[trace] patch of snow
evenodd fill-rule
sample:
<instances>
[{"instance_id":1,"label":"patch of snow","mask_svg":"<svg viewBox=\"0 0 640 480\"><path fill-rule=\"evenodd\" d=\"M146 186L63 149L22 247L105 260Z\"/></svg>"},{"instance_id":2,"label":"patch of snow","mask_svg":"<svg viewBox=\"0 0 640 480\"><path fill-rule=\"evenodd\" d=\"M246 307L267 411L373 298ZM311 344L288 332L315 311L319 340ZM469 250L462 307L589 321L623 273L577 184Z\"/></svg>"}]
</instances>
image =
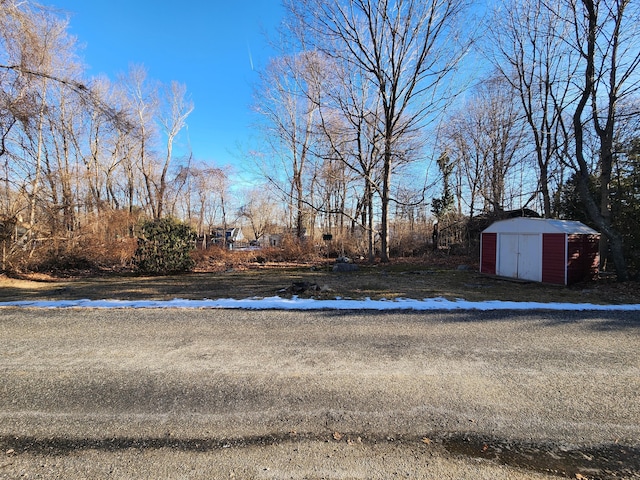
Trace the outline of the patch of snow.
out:
<instances>
[{"instance_id":1,"label":"patch of snow","mask_svg":"<svg viewBox=\"0 0 640 480\"><path fill-rule=\"evenodd\" d=\"M279 310L410 310L418 311L437 310L548 310L574 311L595 310L640 311L640 304L614 305L604 305L589 304L495 301L471 302L460 299L453 301L442 298L416 300L412 299L372 300L368 298L360 300L346 299L325 300L305 299L294 297L289 299L276 296L264 298L202 300L176 299L166 301L156 300L88 300L28 301L0 302L0 307L51 308L180 308L205 309L234 309Z\"/></svg>"}]
</instances>

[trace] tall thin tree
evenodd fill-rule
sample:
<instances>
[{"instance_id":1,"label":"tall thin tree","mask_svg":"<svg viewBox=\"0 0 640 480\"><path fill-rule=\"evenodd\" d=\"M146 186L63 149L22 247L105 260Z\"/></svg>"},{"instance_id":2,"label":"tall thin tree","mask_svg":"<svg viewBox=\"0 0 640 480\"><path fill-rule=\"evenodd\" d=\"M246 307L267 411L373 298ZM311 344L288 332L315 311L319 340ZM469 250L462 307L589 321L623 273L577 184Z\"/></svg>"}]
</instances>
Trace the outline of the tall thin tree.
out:
<instances>
[{"instance_id":1,"label":"tall thin tree","mask_svg":"<svg viewBox=\"0 0 640 480\"><path fill-rule=\"evenodd\" d=\"M572 119L575 141L575 154L578 186L580 194L590 217L604 235L607 242L601 249L601 255L605 258L609 250L619 281L628 280L628 271L624 253L624 238L613 226L611 206L611 177L615 154L616 123L619 119L619 103L625 98L637 92L640 87L640 78L638 70L640 63L640 53L638 33L638 25L640 21L640 7L630 0L569 0L572 24L574 31L573 46L580 56L582 79L579 85L579 95ZM585 132L588 122L592 125L599 141L598 167L600 188L600 197L596 199L591 192L590 183L593 173L585 154Z\"/></svg>"},{"instance_id":2,"label":"tall thin tree","mask_svg":"<svg viewBox=\"0 0 640 480\"><path fill-rule=\"evenodd\" d=\"M457 0L292 0L287 5L301 26L297 31L311 33L307 40L308 44L331 57L341 57L353 66L355 71L364 71L379 95L382 113L380 128L383 134L382 160L383 168L381 191L381 261L389 261L389 206L391 199L393 165L400 159L397 150L403 135L425 125L448 99L444 89L444 80L450 76L466 51L466 47L461 44L456 22L466 2Z\"/></svg>"}]
</instances>

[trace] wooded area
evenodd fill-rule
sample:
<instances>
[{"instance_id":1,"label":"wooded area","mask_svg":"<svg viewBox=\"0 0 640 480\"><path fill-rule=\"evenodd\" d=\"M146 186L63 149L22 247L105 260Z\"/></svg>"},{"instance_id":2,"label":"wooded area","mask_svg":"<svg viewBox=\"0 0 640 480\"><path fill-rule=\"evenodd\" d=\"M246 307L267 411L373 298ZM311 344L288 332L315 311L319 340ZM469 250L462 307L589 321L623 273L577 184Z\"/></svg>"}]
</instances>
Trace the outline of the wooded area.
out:
<instances>
[{"instance_id":1,"label":"wooded area","mask_svg":"<svg viewBox=\"0 0 640 480\"><path fill-rule=\"evenodd\" d=\"M252 189L238 189L231 166L208 164L190 154L176 155L173 147L194 107L184 84L162 85L147 77L144 67L137 65L119 79L87 78L65 15L28 1L0 0L0 217L3 271L20 270L58 258L89 258L105 265L128 264L142 221L173 217L191 226L202 237L219 228L244 225L255 241L275 233L320 246L323 235L348 253L386 262L394 255L416 254L440 245L469 251L483 226L518 211L553 218L581 220L602 233L602 268L615 271L619 280L634 278L640 269L640 97L640 5L630 0L501 0L491 12L460 0L286 0L287 14L277 38L278 54L261 73L255 100L256 126L262 141L245 155L261 172Z\"/></svg>"}]
</instances>

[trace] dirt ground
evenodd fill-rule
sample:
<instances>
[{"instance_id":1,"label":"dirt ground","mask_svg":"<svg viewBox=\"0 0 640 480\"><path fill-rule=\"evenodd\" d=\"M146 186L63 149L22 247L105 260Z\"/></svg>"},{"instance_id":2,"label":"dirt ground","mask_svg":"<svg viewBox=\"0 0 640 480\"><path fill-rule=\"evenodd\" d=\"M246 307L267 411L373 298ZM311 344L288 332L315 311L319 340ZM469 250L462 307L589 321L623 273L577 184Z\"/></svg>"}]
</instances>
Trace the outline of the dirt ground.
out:
<instances>
[{"instance_id":1,"label":"dirt ground","mask_svg":"<svg viewBox=\"0 0 640 480\"><path fill-rule=\"evenodd\" d=\"M330 312L284 312L280 311L39 309L0 308L0 478L124 478L361 479L413 478L428 479L601 479L640 478L640 358L640 323L636 312Z\"/></svg>"}]
</instances>

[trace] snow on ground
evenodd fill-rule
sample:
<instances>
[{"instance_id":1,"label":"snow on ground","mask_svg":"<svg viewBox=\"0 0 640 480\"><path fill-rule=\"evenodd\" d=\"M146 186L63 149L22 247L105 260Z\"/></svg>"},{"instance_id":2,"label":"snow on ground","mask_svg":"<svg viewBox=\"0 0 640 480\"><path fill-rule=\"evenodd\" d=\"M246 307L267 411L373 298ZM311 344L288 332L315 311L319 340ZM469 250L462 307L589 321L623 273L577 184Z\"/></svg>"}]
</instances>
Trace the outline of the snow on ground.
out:
<instances>
[{"instance_id":1,"label":"snow on ground","mask_svg":"<svg viewBox=\"0 0 640 480\"><path fill-rule=\"evenodd\" d=\"M496 301L471 302L460 299L453 301L442 298L437 298L418 300L409 299L379 300L364 299L360 300L348 299L322 300L296 298L289 298L276 297L262 298L201 300L175 299L166 301L146 300L127 301L123 300L87 300L29 301L0 302L0 307L57 308L178 308L217 309L257 309L284 310L320 310L324 309L341 310L412 310L416 311L435 310L559 310L566 311L599 310L640 311L640 304L616 305L606 305L562 303L520 302Z\"/></svg>"}]
</instances>

